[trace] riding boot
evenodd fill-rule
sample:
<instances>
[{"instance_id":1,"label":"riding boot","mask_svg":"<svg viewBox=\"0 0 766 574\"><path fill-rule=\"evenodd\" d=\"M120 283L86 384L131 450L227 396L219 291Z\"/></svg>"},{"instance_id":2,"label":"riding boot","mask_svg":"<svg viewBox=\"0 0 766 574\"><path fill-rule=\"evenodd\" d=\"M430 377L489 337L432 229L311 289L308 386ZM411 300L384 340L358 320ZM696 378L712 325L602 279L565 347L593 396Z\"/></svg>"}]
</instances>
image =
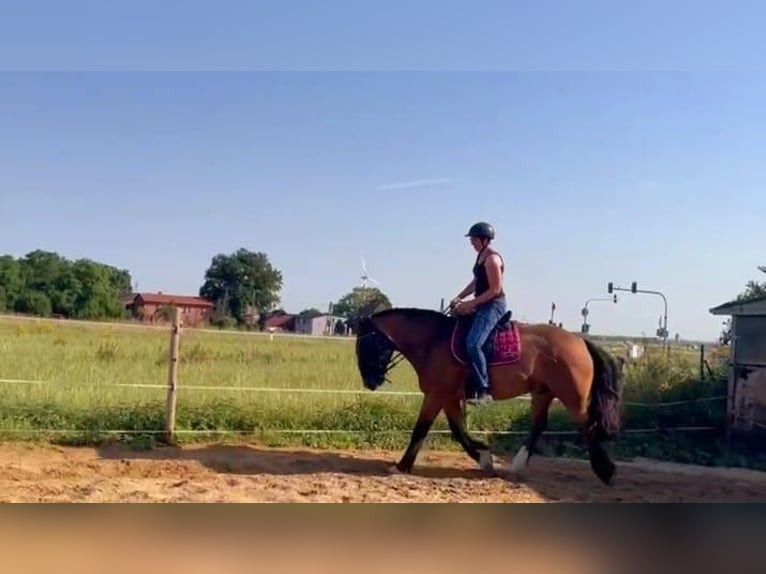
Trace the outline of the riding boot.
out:
<instances>
[{"instance_id":1,"label":"riding boot","mask_svg":"<svg viewBox=\"0 0 766 574\"><path fill-rule=\"evenodd\" d=\"M490 403L494 400L489 390L482 388L477 391L476 396L471 398L467 399L466 403L473 405L480 405Z\"/></svg>"}]
</instances>

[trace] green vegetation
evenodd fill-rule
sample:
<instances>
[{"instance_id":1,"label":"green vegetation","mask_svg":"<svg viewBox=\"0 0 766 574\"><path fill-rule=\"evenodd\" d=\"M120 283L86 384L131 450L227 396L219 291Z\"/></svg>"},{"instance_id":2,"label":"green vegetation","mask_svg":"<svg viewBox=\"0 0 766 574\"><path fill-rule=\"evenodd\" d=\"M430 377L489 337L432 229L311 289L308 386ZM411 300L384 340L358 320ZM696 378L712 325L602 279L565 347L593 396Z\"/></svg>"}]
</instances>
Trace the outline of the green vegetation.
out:
<instances>
[{"instance_id":1,"label":"green vegetation","mask_svg":"<svg viewBox=\"0 0 766 574\"><path fill-rule=\"evenodd\" d=\"M379 395L363 390L356 367L352 341L342 338L335 340L192 332L182 334L177 421L182 441L229 437L231 432L272 445L301 445L319 447L367 447L400 449L406 446L421 399L419 393L413 396ZM0 322L0 378L43 381L47 384L0 383L0 436L31 439L37 437L77 443L124 439L147 445L158 439L164 426L169 331L113 325L94 326L38 321L4 320ZM715 400L664 407L625 405L625 429L713 427L710 431L625 434L619 443L618 454L712 464L723 461L722 428L725 421L725 401ZM725 394L725 382L712 354L713 372L699 379L699 353L676 350L669 357L658 351L626 367L625 401L650 404L705 398ZM469 413L469 431L528 431L530 415L528 402L519 399ZM543 447L551 453L582 455L577 436L548 434ZM405 361L393 370L393 383L382 390L417 392L414 373ZM572 431L571 421L557 402L553 404L549 427L550 431ZM489 438L497 448L515 449L523 436L496 435ZM458 448L445 433L430 436L432 446ZM289 389L341 390L347 393L288 392ZM442 414L434 427L435 432L448 429ZM250 387L281 389L285 392L246 390ZM318 429L331 432L295 433L288 432ZM138 384L157 385L153 388L129 386Z\"/></svg>"},{"instance_id":2,"label":"green vegetation","mask_svg":"<svg viewBox=\"0 0 766 574\"><path fill-rule=\"evenodd\" d=\"M254 252L241 248L235 252L230 254L219 254L214 257L204 276L204 282L199 291L200 296L214 302L218 311L214 321L217 325L228 325L228 319L233 319L239 325L244 324L250 307L264 312L272 310L280 301L280 294L283 284L282 272L272 265L265 253Z\"/></svg>"},{"instance_id":3,"label":"green vegetation","mask_svg":"<svg viewBox=\"0 0 766 574\"><path fill-rule=\"evenodd\" d=\"M333 306L333 313L337 315L351 318L361 314L369 314L377 310L384 308L390 308L392 304L388 297L376 287L356 287L344 296Z\"/></svg>"},{"instance_id":4,"label":"green vegetation","mask_svg":"<svg viewBox=\"0 0 766 574\"><path fill-rule=\"evenodd\" d=\"M36 250L19 259L6 255L0 257L0 312L8 311L39 316L59 315L67 318L90 319L111 319L123 317L125 312L120 299L131 292L131 278L129 272L87 259L71 261L53 252Z\"/></svg>"},{"instance_id":5,"label":"green vegetation","mask_svg":"<svg viewBox=\"0 0 766 574\"><path fill-rule=\"evenodd\" d=\"M72 261L54 252L36 250L18 259L8 255L0 256L0 313L14 313L27 316L48 317L53 316L71 319L116 320L129 318L123 301L133 292L130 272L87 259ZM278 307L284 282L282 272L271 263L266 253L240 248L229 254L220 253L214 256L204 274L198 295L215 304L215 314L210 320L211 325L226 329L252 329L254 317L258 316L259 326L262 331L266 320L273 315L285 314L285 310ZM352 320L357 314L392 305L389 299L380 289L356 287L333 304L333 314ZM300 315L309 317L323 314L318 309L305 309ZM172 316L172 309L167 308L160 310L160 316Z\"/></svg>"}]
</instances>

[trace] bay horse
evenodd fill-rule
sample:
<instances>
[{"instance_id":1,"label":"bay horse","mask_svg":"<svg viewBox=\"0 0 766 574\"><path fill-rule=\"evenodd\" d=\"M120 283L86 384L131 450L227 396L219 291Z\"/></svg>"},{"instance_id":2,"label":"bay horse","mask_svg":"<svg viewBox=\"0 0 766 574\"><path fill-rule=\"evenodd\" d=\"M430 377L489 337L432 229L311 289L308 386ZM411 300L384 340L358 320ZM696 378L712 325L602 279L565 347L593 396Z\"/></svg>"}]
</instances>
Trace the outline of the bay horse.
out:
<instances>
[{"instance_id":1,"label":"bay horse","mask_svg":"<svg viewBox=\"0 0 766 574\"><path fill-rule=\"evenodd\" d=\"M507 400L527 393L531 395L532 424L528 436L512 460L511 471L519 475L526 467L540 436L547 427L549 408L555 397L564 405L587 445L591 467L596 476L607 485L613 484L616 467L601 444L617 437L621 429L622 369L617 360L592 341L553 325L520 323L510 319L509 311L497 324L485 347L492 394L495 401ZM474 315L454 317L434 310L415 308L389 308L359 318L356 337L357 364L364 386L373 392L387 381L390 369L403 357L413 366L424 398L407 448L395 466L399 472L411 473L418 453L436 417L444 410L452 437L485 472L493 472L492 454L488 445L469 436L465 426L466 381L470 371L464 341Z\"/></svg>"}]
</instances>

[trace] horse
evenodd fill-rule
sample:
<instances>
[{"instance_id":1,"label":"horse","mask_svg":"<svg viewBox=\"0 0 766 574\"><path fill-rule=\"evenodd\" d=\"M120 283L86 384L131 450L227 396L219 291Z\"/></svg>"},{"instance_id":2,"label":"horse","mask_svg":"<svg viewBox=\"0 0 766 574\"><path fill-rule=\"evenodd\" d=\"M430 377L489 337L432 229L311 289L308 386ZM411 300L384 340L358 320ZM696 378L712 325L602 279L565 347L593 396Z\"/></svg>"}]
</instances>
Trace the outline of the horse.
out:
<instances>
[{"instance_id":1,"label":"horse","mask_svg":"<svg viewBox=\"0 0 766 574\"><path fill-rule=\"evenodd\" d=\"M527 466L540 436L547 428L549 406L557 398L567 410L587 446L592 471L606 486L614 483L616 467L602 444L618 437L622 423L622 366L606 350L587 339L553 325L521 323L511 319L509 311L496 325L485 347L492 397L497 402L529 393L531 397L532 423L528 434L512 460L510 472L521 475ZM361 317L357 325L355 347L357 365L365 388L373 392L388 381L388 373L401 359L406 359L415 370L423 400L408 446L395 466L396 471L407 474L411 473L419 451L437 416L444 410L452 437L484 472L494 473L492 454L488 445L470 436L465 427L466 382L470 373L464 341L474 315L456 317L430 309L393 307Z\"/></svg>"}]
</instances>

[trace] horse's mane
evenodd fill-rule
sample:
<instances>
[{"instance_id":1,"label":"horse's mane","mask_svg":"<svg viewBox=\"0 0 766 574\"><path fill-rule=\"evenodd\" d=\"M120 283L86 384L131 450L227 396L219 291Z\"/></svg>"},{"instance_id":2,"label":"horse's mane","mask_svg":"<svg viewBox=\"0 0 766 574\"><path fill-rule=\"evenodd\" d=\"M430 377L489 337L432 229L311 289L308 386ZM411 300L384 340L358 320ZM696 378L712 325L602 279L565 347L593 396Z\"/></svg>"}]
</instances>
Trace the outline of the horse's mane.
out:
<instances>
[{"instance_id":1,"label":"horse's mane","mask_svg":"<svg viewBox=\"0 0 766 574\"><path fill-rule=\"evenodd\" d=\"M383 317L393 315L412 320L421 320L436 323L437 330L443 333L448 334L454 326L456 319L443 313L430 309L411 307L393 307L375 313L370 317Z\"/></svg>"}]
</instances>

